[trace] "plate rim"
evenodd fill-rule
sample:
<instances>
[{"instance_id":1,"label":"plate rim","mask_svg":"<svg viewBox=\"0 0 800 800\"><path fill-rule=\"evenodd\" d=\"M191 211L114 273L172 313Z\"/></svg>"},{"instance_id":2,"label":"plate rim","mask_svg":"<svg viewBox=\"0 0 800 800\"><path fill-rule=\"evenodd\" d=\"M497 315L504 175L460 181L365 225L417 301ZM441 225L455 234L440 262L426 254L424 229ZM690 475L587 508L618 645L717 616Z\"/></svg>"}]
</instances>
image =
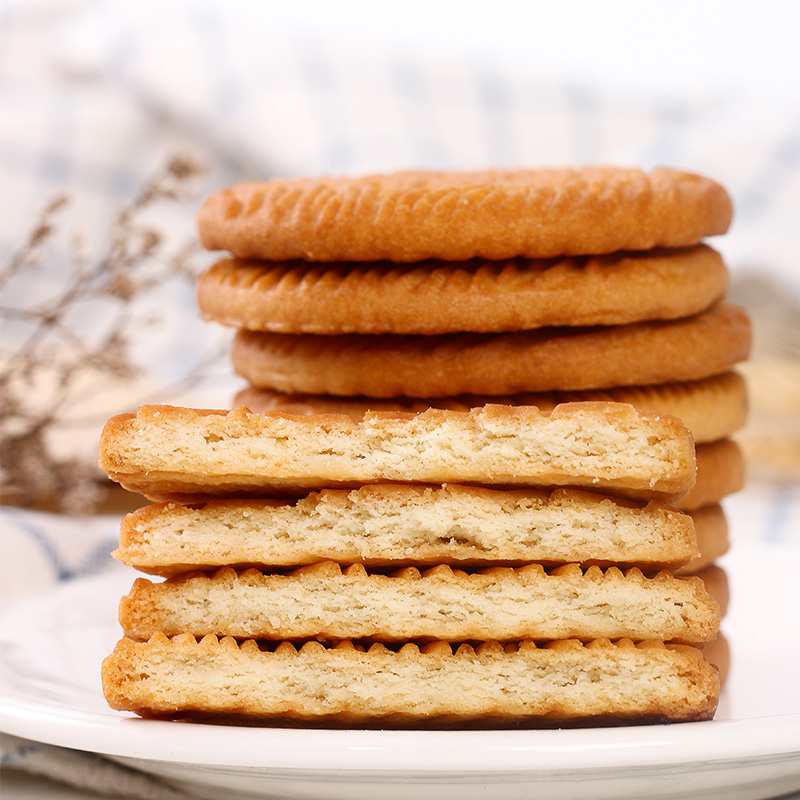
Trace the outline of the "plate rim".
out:
<instances>
[{"instance_id":1,"label":"plate rim","mask_svg":"<svg viewBox=\"0 0 800 800\"><path fill-rule=\"evenodd\" d=\"M588 729L437 731L333 730L241 727L149 720L125 716L119 719L97 715L97 720L83 719L74 713L53 716L12 701L0 693L0 728L3 732L42 743L111 757L132 758L141 761L213 767L253 767L264 770L283 770L375 772L458 773L556 772L566 769L581 770L680 765L735 764L746 760L800 760L800 714L747 719ZM209 760L210 744L215 752L226 752L226 759ZM38 726L44 721L49 725L46 733ZM174 736L178 725L182 726L180 737ZM476 763L476 751L484 754Z\"/></svg>"}]
</instances>

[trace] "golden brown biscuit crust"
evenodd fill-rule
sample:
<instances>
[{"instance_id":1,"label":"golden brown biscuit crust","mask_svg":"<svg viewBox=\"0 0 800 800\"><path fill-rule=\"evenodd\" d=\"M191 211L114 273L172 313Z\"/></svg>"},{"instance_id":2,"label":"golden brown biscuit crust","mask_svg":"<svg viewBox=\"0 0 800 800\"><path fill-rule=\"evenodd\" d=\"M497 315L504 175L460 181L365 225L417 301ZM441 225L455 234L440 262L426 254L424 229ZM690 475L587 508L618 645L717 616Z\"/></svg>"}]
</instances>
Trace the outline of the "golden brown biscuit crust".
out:
<instances>
[{"instance_id":1,"label":"golden brown biscuit crust","mask_svg":"<svg viewBox=\"0 0 800 800\"><path fill-rule=\"evenodd\" d=\"M294 335L239 331L235 339L232 353L235 370L254 386L290 393L347 395L429 397L464 394L497 395L558 390L581 390L695 380L726 372L749 355L751 336L749 318L744 310L724 302L692 318L665 322L645 322L611 327L563 328L495 334L457 334L434 337L372 336L349 335L335 336Z\"/></svg>"},{"instance_id":2,"label":"golden brown biscuit crust","mask_svg":"<svg viewBox=\"0 0 800 800\"><path fill-rule=\"evenodd\" d=\"M719 254L704 244L691 248L545 260L516 259L508 261L426 262L404 265L383 262L366 264L221 260L198 278L197 301L205 318L238 328L285 333L336 334L352 333L437 334L466 331L491 332L532 329L547 326L617 325L646 320L682 318L706 309L726 294L729 274Z\"/></svg>"},{"instance_id":3,"label":"golden brown biscuit crust","mask_svg":"<svg viewBox=\"0 0 800 800\"><path fill-rule=\"evenodd\" d=\"M713 503L687 512L694 523L697 537L699 554L684 565L674 570L676 575L695 575L709 567L718 558L728 551L730 545L728 523L722 506L718 503Z\"/></svg>"},{"instance_id":4,"label":"golden brown biscuit crust","mask_svg":"<svg viewBox=\"0 0 800 800\"><path fill-rule=\"evenodd\" d=\"M744 488L746 479L746 462L742 449L734 439L723 439L718 441L701 444L696 447L696 461L697 467L695 484L686 495L676 501L674 506L685 511L692 511L718 503L726 496L739 492Z\"/></svg>"},{"instance_id":5,"label":"golden brown biscuit crust","mask_svg":"<svg viewBox=\"0 0 800 800\"><path fill-rule=\"evenodd\" d=\"M272 411L294 414L345 414L361 419L368 410L381 411L419 412L431 407L464 411L492 403L534 406L547 413L560 403L596 401L630 403L639 410L668 414L679 418L691 432L697 443L710 442L729 437L744 426L747 416L747 387L744 379L738 372L732 371L705 379L654 385L567 392L525 393L501 396L464 395L451 397L417 398L396 397L384 398L349 397L330 395L307 395L287 394L249 386L237 393L234 400L234 406L244 406L257 413Z\"/></svg>"},{"instance_id":6,"label":"golden brown biscuit crust","mask_svg":"<svg viewBox=\"0 0 800 800\"><path fill-rule=\"evenodd\" d=\"M724 687L730 674L731 662L731 649L729 640L722 633L714 642L710 643L702 648L703 655L707 661L718 670L720 687Z\"/></svg>"},{"instance_id":7,"label":"golden brown biscuit crust","mask_svg":"<svg viewBox=\"0 0 800 800\"><path fill-rule=\"evenodd\" d=\"M727 612L730 600L730 589L728 577L726 571L718 565L714 564L710 564L695 573L695 577L701 578L709 594L714 598L718 605L720 610L720 616L724 617Z\"/></svg>"},{"instance_id":8,"label":"golden brown biscuit crust","mask_svg":"<svg viewBox=\"0 0 800 800\"><path fill-rule=\"evenodd\" d=\"M203 204L198 219L200 238L205 248L227 250L238 257L273 260L346 261L376 261L411 262L425 259L466 260L477 257L495 260L519 257L540 258L695 245L708 236L725 233L732 217L732 204L723 187L705 177L669 169L642 170L613 167L588 167L580 169L492 170L469 172L404 172L355 178L281 179L263 183L245 183L215 193Z\"/></svg>"}]
</instances>

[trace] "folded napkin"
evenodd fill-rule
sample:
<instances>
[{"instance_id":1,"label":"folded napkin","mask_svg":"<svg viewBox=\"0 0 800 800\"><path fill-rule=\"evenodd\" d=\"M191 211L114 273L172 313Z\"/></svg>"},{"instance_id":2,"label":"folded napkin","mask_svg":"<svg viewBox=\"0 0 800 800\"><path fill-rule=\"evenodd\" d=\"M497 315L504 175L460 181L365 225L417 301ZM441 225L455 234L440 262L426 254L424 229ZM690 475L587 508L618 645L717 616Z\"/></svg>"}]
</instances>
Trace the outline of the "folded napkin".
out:
<instances>
[{"instance_id":1,"label":"folded napkin","mask_svg":"<svg viewBox=\"0 0 800 800\"><path fill-rule=\"evenodd\" d=\"M117 764L95 754L65 749L23 739L5 734L0 734L0 767L22 770L33 775L42 776L98 795L112 797L121 800L186 800L191 796L167 786L155 778Z\"/></svg>"}]
</instances>

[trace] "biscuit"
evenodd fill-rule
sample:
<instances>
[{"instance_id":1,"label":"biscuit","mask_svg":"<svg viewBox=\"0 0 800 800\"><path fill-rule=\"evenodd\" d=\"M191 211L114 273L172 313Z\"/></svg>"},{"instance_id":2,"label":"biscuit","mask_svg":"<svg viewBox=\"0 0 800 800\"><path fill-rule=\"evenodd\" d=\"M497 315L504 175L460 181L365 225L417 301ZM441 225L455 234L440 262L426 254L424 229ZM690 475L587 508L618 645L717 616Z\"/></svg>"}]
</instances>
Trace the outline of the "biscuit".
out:
<instances>
[{"instance_id":1,"label":"biscuit","mask_svg":"<svg viewBox=\"0 0 800 800\"><path fill-rule=\"evenodd\" d=\"M657 722L710 719L716 710L719 693L718 674L697 648L651 642L638 644L597 640L585 645L571 639L540 646L527 642L504 647L498 643L452 646L441 641L420 647L409 643L396 650L377 643L366 649L345 641L330 648L316 642L297 647L285 642L271 649L250 639L238 644L233 638L179 636L171 640L159 633L145 643L122 639L102 666L103 691L110 707L147 716L174 717L214 715L224 718L349 725L412 726L462 725L474 721L482 727L512 725L548 726L580 723Z\"/></svg>"},{"instance_id":2,"label":"biscuit","mask_svg":"<svg viewBox=\"0 0 800 800\"><path fill-rule=\"evenodd\" d=\"M698 444L728 437L742 428L746 422L748 402L745 379L735 371L700 380L647 386L625 387L577 392L522 393L513 395L489 396L468 395L420 399L403 397L387 398L347 397L331 395L290 395L249 386L237 393L233 405L242 405L257 413L272 411L294 414L346 414L360 419L369 410L419 412L431 407L464 411L491 403L535 406L548 413L559 403L594 401L631 403L639 410L669 414L679 418L690 431Z\"/></svg>"},{"instance_id":3,"label":"biscuit","mask_svg":"<svg viewBox=\"0 0 800 800\"><path fill-rule=\"evenodd\" d=\"M703 654L708 663L714 666L718 671L720 687L724 687L730 674L731 660L730 643L726 637L720 634L715 641L710 643L702 648Z\"/></svg>"},{"instance_id":4,"label":"biscuit","mask_svg":"<svg viewBox=\"0 0 800 800\"><path fill-rule=\"evenodd\" d=\"M462 394L505 395L523 392L596 389L695 380L726 372L748 357L751 339L749 320L745 310L724 302L696 316L685 319L605 327L544 329L496 334L455 334L438 336L358 335L323 336L244 331L236 333L232 351L234 369L254 386L290 393L346 395L431 397Z\"/></svg>"},{"instance_id":5,"label":"biscuit","mask_svg":"<svg viewBox=\"0 0 800 800\"><path fill-rule=\"evenodd\" d=\"M729 530L727 520L723 509L717 502L688 512L694 523L698 546L698 554L685 564L675 569L675 574L684 575L696 574L710 565L718 558L725 554L729 548Z\"/></svg>"},{"instance_id":6,"label":"biscuit","mask_svg":"<svg viewBox=\"0 0 800 800\"><path fill-rule=\"evenodd\" d=\"M165 406L144 406L135 414L123 414L106 422L100 441L100 466L115 482L154 499L190 499L198 495L244 493L346 487L389 481L409 483L468 483L509 485L586 486L599 491L652 499L674 499L686 493L695 480L694 446L689 432L673 417L640 413L628 404L568 403L545 415L535 408L491 405L465 412L431 409L416 415L369 412L360 422L344 415L310 416L253 413L241 408L226 413Z\"/></svg>"},{"instance_id":7,"label":"biscuit","mask_svg":"<svg viewBox=\"0 0 800 800\"><path fill-rule=\"evenodd\" d=\"M289 567L329 560L344 564L360 563L370 567L429 566L440 563L471 567L528 563L637 566L647 570L676 567L700 556L691 517L653 502L645 506L578 490L499 490L451 485L436 487L379 483L354 490L322 490L297 500L215 500L201 505L157 504L140 508L123 518L115 558L141 571L164 576L192 570L207 570L227 565L239 567Z\"/></svg>"},{"instance_id":8,"label":"biscuit","mask_svg":"<svg viewBox=\"0 0 800 800\"><path fill-rule=\"evenodd\" d=\"M730 599L730 591L728 577L726 571L721 567L712 563L697 572L694 575L702 580L708 592L718 604L720 611L720 616L723 617L727 612Z\"/></svg>"},{"instance_id":9,"label":"biscuit","mask_svg":"<svg viewBox=\"0 0 800 800\"><path fill-rule=\"evenodd\" d=\"M357 333L432 334L524 330L548 326L618 325L645 320L682 318L701 312L725 296L729 281L727 269L718 253L703 244L692 248L548 260L517 259L508 261L426 262L405 265L382 262L369 264L222 260L200 275L197 286L197 302L206 319L239 328L285 333L334 334Z\"/></svg>"},{"instance_id":10,"label":"biscuit","mask_svg":"<svg viewBox=\"0 0 800 800\"><path fill-rule=\"evenodd\" d=\"M746 464L743 451L735 440L725 439L698 445L696 449L696 482L687 494L675 501L675 507L685 511L692 511L718 503L725 497L740 491L744 488L746 477Z\"/></svg>"},{"instance_id":11,"label":"biscuit","mask_svg":"<svg viewBox=\"0 0 800 800\"><path fill-rule=\"evenodd\" d=\"M212 575L192 572L159 582L139 577L119 607L119 621L127 637L146 639L155 633L232 636L239 638L302 640L366 639L387 642L412 640L483 641L618 638L626 637L636 641L656 639L691 645L712 641L718 633L720 609L698 578L677 578L665 570L650 579L635 567L627 571L563 565L547 571L537 563L518 568L492 567L471 574L442 564L422 572L411 566L389 574L368 572L360 563L343 568L333 562L321 562L286 573L263 573L254 569L239 572L225 566Z\"/></svg>"},{"instance_id":12,"label":"biscuit","mask_svg":"<svg viewBox=\"0 0 800 800\"><path fill-rule=\"evenodd\" d=\"M434 172L414 171L358 177L301 178L246 183L221 190L207 198L197 217L201 244L210 250L226 250L240 258L275 260L412 262L427 259L459 261L477 258L496 260L518 257L545 258L567 255L597 255L623 250L647 250L657 247L673 248L698 244L704 237L726 233L732 216L732 202L722 186L704 177L668 169L642 170L611 167L590 167L579 169L489 170L469 172Z\"/></svg>"}]
</instances>

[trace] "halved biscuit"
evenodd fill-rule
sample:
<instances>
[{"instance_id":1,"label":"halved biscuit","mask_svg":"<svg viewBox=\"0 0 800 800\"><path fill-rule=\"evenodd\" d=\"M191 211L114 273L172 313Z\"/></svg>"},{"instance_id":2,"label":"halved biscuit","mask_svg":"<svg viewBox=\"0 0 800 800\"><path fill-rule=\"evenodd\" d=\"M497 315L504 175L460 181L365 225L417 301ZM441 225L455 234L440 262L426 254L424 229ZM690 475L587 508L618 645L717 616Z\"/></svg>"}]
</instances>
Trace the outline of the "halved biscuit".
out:
<instances>
[{"instance_id":1,"label":"halved biscuit","mask_svg":"<svg viewBox=\"0 0 800 800\"><path fill-rule=\"evenodd\" d=\"M535 406L547 413L560 403L595 401L631 403L639 410L670 414L680 419L691 432L696 443L709 442L728 437L743 427L747 417L747 387L744 379L738 372L732 371L704 379L647 386L620 387L596 390L529 393L500 396L468 395L420 399L407 397L385 398L347 397L332 395L290 395L249 386L237 393L233 405L243 405L255 412L277 411L294 414L346 414L361 419L368 410L419 412L431 407L464 411L492 403Z\"/></svg>"},{"instance_id":2,"label":"halved biscuit","mask_svg":"<svg viewBox=\"0 0 800 800\"><path fill-rule=\"evenodd\" d=\"M280 334L239 330L233 342L232 357L235 370L254 386L290 393L347 395L431 397L466 394L495 395L558 390L583 390L695 380L726 372L748 357L751 339L749 317L743 309L724 302L700 314L680 320L636 323L609 327L555 328L493 334L457 334L434 336Z\"/></svg>"},{"instance_id":3,"label":"halved biscuit","mask_svg":"<svg viewBox=\"0 0 800 800\"><path fill-rule=\"evenodd\" d=\"M367 572L361 564L343 569L333 562L323 562L286 573L263 573L255 569L238 572L226 566L212 575L190 572L157 583L140 577L120 603L119 620L127 636L144 639L159 631L172 636L180 633L274 639L365 639L377 641L430 640L464 641L629 638L639 641L653 639L698 645L715 639L719 628L719 607L698 578L677 578L665 570L650 578L635 568L626 571L563 565L548 571L537 564L517 568L493 567L469 574L442 564L422 572L411 566L390 574Z\"/></svg>"},{"instance_id":4,"label":"halved biscuit","mask_svg":"<svg viewBox=\"0 0 800 800\"><path fill-rule=\"evenodd\" d=\"M297 566L330 559L341 564L361 563L370 567L450 564L475 567L493 564L518 565L533 562L639 566L647 570L676 567L700 556L690 516L653 502L645 505L577 490L500 490L452 485L440 487L377 483L354 490L322 490L297 500L215 500L195 507L171 503L146 506L123 518L116 559L145 572L165 576L196 569Z\"/></svg>"},{"instance_id":5,"label":"halved biscuit","mask_svg":"<svg viewBox=\"0 0 800 800\"><path fill-rule=\"evenodd\" d=\"M718 674L697 648L651 642L634 645L629 641L557 642L541 647L528 642L504 647L496 643L457 647L440 642L421 647L409 643L395 651L377 643L366 650L347 642L330 647L308 642L298 649L286 642L269 649L249 639L241 644L230 638L179 636L172 640L160 633L144 643L123 638L102 665L104 696L113 708L132 711L144 716L177 717L193 716L341 725L424 726L479 724L483 727L510 725L546 726L583 723L662 722L713 718L719 695Z\"/></svg>"},{"instance_id":6,"label":"halved biscuit","mask_svg":"<svg viewBox=\"0 0 800 800\"><path fill-rule=\"evenodd\" d=\"M238 257L272 260L301 259L311 261L377 261L408 262L431 258L452 261L478 257L493 260L522 256L535 258L695 245L708 236L725 233L732 217L731 199L720 185L699 175L662 168L647 172L617 167L587 167L578 169L534 169L445 172L412 171L350 178L346 177L297 178L245 183L218 191L204 202L197 220L203 247L229 251Z\"/></svg>"},{"instance_id":7,"label":"halved biscuit","mask_svg":"<svg viewBox=\"0 0 800 800\"><path fill-rule=\"evenodd\" d=\"M226 413L165 406L144 406L135 414L124 414L107 421L100 442L100 465L114 481L155 499L187 499L207 494L260 494L393 481L409 483L463 483L590 487L598 491L652 499L674 499L686 493L695 480L694 446L690 433L673 417L640 413L628 404L600 403L562 404L546 415L535 408L491 405L465 412L432 409L418 414L368 413L360 422L344 415L298 416L274 413L256 414L241 408Z\"/></svg>"},{"instance_id":8,"label":"halved biscuit","mask_svg":"<svg viewBox=\"0 0 800 800\"><path fill-rule=\"evenodd\" d=\"M718 253L704 244L689 248L556 259L450 262L428 261L405 265L387 262L322 264L305 261L275 262L228 259L217 262L199 277L196 298L205 318L238 328L286 333L336 334L352 333L437 334L466 331L491 332L532 329L547 326L615 325L648 320L687 317L706 309L725 295L729 281L727 269Z\"/></svg>"}]
</instances>

